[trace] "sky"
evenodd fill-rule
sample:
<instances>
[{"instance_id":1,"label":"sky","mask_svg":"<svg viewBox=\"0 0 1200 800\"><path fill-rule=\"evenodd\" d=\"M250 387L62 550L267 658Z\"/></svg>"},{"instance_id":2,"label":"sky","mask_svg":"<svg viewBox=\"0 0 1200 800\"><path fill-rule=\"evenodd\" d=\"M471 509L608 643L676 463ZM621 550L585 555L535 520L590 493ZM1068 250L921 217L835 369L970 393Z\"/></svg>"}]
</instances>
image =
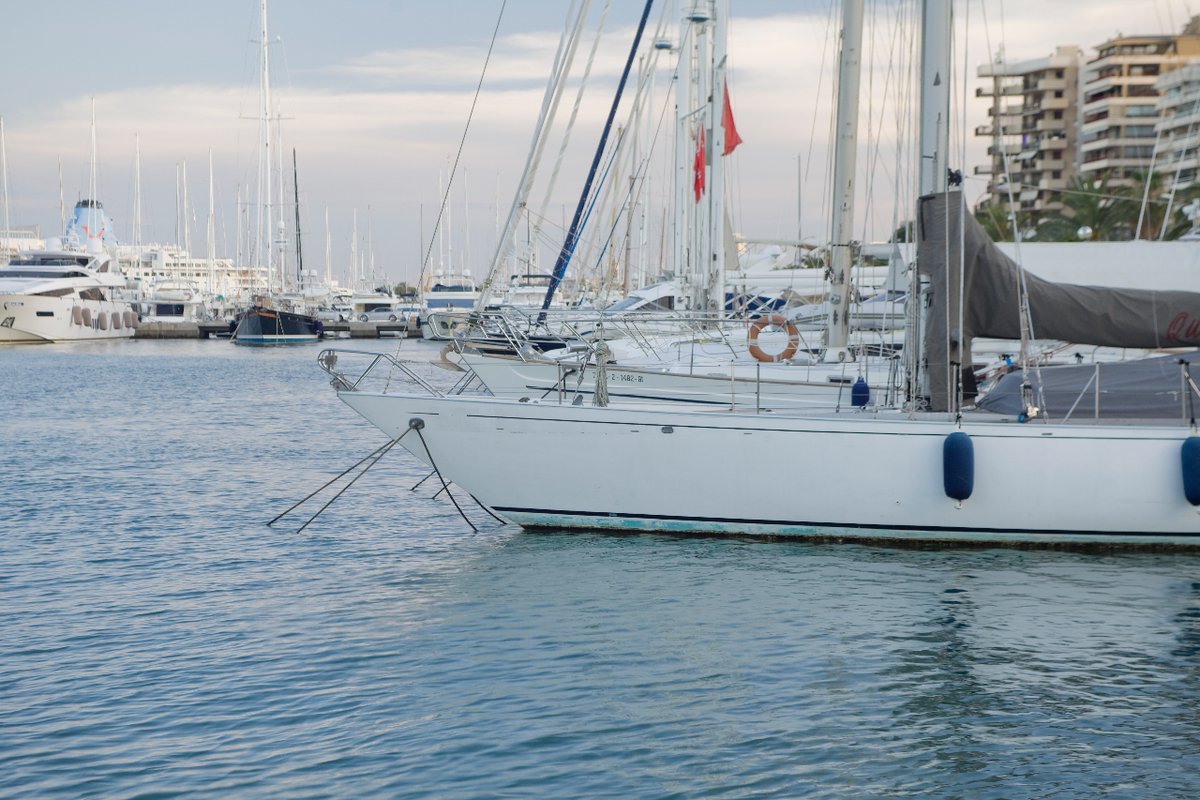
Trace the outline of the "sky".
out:
<instances>
[{"instance_id":1,"label":"sky","mask_svg":"<svg viewBox=\"0 0 1200 800\"><path fill-rule=\"evenodd\" d=\"M285 153L296 152L306 264L323 271L328 213L334 277L342 275L350 256L354 216L361 253L370 245L380 277L414 282L423 262L461 264L480 274L493 257L498 223L512 201L567 12L567 0L274 0L270 7L272 85L280 109ZM203 3L121 0L102 5L75 0L41 3L11 0L5 4L5 45L0 51L0 116L4 119L10 222L41 227L44 237L59 232L59 162L66 205L89 193L90 105L95 104L99 196L124 240L132 238L135 138L140 145L143 241L176 241L178 178L186 165L192 250L203 254L208 203L208 157L212 151L218 255L234 255L239 190L252 201L258 150L258 3L253 0L207 0ZM827 160L839 5L833 0L732 0L729 52L731 99L743 145L729 158L727 191L736 231L749 238L821 238L828 227ZM1087 52L1114 35L1178 32L1190 15L1182 0L974 0L955 4L961 35L955 51L956 75L956 129L969 131L986 122L986 101L974 99L975 70L1001 48L1012 61L1048 56L1058 44L1078 44ZM902 211L908 159L897 138L906 102L896 76L911 40L909 1L868 0L856 217L864 239L886 238ZM643 3L612 0L590 85L554 192L544 209L549 236L573 210ZM670 134L662 133L657 148L665 165L648 170L655 217L666 194ZM985 162L985 143L959 133L950 159L970 169ZM679 0L656 0L649 24L678 39ZM660 60L650 120L665 106L670 56ZM431 235L460 140L463 147L438 238ZM473 113L472 103L494 29L498 36ZM594 0L587 29L600 29L604 0ZM969 197L982 193L982 183L968 180ZM642 128L647 147L654 126Z\"/></svg>"}]
</instances>

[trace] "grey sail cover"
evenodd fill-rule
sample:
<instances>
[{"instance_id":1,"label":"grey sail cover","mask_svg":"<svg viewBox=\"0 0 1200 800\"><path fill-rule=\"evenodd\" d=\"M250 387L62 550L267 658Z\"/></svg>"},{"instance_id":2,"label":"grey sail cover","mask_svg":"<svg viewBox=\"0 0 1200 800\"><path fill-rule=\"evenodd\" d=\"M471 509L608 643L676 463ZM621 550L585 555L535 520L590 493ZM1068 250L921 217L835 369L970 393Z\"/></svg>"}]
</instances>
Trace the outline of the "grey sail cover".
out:
<instances>
[{"instance_id":1,"label":"grey sail cover","mask_svg":"<svg viewBox=\"0 0 1200 800\"><path fill-rule=\"evenodd\" d=\"M1200 378L1200 354L1194 351L1182 356L1175 355L1120 362L1049 367L1038 369L1034 382L1041 390L1035 401L1049 415L1063 419L1069 412L1072 419L1189 419L1194 408L1200 412L1200 401L1184 382L1184 369L1190 370L1193 382ZM975 405L982 410L1016 416L1024 410L1021 394L1022 374L1018 371L1003 376Z\"/></svg>"},{"instance_id":2,"label":"grey sail cover","mask_svg":"<svg viewBox=\"0 0 1200 800\"><path fill-rule=\"evenodd\" d=\"M918 271L929 279L928 310L923 337L930 407L934 410L948 410L955 393L953 364L971 365L971 342L974 337L1020 339L1019 282L1023 271L1028 294L1032 335L1040 339L1055 339L1079 344L1150 349L1200 346L1200 292L1139 290L1053 283L1025 271L996 248L977 221L965 211L961 192L924 196L919 203ZM961 298L963 324L959 324L960 256L963 291Z\"/></svg>"}]
</instances>

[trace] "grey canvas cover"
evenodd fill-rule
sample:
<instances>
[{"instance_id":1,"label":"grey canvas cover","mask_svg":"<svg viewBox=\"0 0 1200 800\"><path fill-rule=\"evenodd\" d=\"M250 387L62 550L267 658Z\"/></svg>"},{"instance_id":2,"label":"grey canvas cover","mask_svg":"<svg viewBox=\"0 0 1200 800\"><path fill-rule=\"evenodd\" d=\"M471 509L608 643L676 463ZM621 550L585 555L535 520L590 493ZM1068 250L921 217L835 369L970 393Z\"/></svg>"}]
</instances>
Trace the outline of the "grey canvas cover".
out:
<instances>
[{"instance_id":1,"label":"grey canvas cover","mask_svg":"<svg viewBox=\"0 0 1200 800\"><path fill-rule=\"evenodd\" d=\"M1184 383L1184 369L1190 369L1193 382L1200 379L1200 353L1193 351L1184 355L1162 356L1130 361L1049 367L1044 367L1030 375L1031 383L1042 390L1034 399L1048 415L1060 419L1070 413L1072 419L1189 419L1194 409L1200 412L1200 401ZM1004 376L975 403L978 408L997 413L1016 415L1024 410L1021 394L1022 374L1017 370Z\"/></svg>"},{"instance_id":2,"label":"grey canvas cover","mask_svg":"<svg viewBox=\"0 0 1200 800\"><path fill-rule=\"evenodd\" d=\"M1023 274L1028 294L1032 336L1042 339L1055 339L1079 344L1150 349L1200 346L1200 291L1161 291L1058 284L1031 275L997 249L975 219L965 212L961 192L924 196L919 203L917 269L928 280L927 311L922 339L928 378L927 392L931 410L949 410L955 395L955 363L970 366L972 337L1020 339L1019 283ZM960 262L963 291L961 299L963 321L960 325Z\"/></svg>"}]
</instances>

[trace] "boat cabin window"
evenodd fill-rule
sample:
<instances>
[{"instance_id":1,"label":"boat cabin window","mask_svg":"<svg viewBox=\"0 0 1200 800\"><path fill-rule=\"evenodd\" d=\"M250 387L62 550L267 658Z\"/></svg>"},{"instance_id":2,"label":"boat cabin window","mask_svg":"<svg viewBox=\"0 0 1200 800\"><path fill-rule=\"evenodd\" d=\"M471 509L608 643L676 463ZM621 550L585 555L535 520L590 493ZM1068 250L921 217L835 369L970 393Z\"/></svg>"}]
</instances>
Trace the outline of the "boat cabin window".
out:
<instances>
[{"instance_id":1,"label":"boat cabin window","mask_svg":"<svg viewBox=\"0 0 1200 800\"><path fill-rule=\"evenodd\" d=\"M29 255L25 256L19 256L10 260L9 267L86 267L91 259L85 256L75 258L68 256L48 256Z\"/></svg>"},{"instance_id":2,"label":"boat cabin window","mask_svg":"<svg viewBox=\"0 0 1200 800\"><path fill-rule=\"evenodd\" d=\"M104 301L106 298L103 292L99 288L93 287L88 287L79 290L79 295L81 299L88 300Z\"/></svg>"},{"instance_id":3,"label":"boat cabin window","mask_svg":"<svg viewBox=\"0 0 1200 800\"><path fill-rule=\"evenodd\" d=\"M74 294L74 288L70 287L65 288L55 289L35 293L35 296L58 297L63 297Z\"/></svg>"},{"instance_id":4,"label":"boat cabin window","mask_svg":"<svg viewBox=\"0 0 1200 800\"><path fill-rule=\"evenodd\" d=\"M469 310L474 308L475 300L470 298L450 298L431 297L427 299L429 308L433 310Z\"/></svg>"},{"instance_id":5,"label":"boat cabin window","mask_svg":"<svg viewBox=\"0 0 1200 800\"><path fill-rule=\"evenodd\" d=\"M49 269L33 270L29 270L13 269L17 262L13 262L8 269L0 270L0 276L7 278L38 278L42 279L88 277L85 273L73 271L65 271Z\"/></svg>"}]
</instances>

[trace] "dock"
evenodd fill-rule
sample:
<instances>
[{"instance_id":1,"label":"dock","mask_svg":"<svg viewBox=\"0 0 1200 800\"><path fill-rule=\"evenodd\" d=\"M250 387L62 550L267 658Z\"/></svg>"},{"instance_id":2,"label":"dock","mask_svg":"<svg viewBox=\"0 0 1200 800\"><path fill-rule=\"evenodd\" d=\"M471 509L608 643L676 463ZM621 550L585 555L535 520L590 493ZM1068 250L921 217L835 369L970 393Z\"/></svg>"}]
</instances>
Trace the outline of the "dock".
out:
<instances>
[{"instance_id":1,"label":"dock","mask_svg":"<svg viewBox=\"0 0 1200 800\"><path fill-rule=\"evenodd\" d=\"M136 330L134 339L201 339L226 337L230 334L229 322L213 321L215 322L142 322ZM405 321L378 321L354 322L323 322L326 335L339 335L347 332L351 338L380 338L387 333L409 338L420 338L420 329L414 326L411 330Z\"/></svg>"}]
</instances>

